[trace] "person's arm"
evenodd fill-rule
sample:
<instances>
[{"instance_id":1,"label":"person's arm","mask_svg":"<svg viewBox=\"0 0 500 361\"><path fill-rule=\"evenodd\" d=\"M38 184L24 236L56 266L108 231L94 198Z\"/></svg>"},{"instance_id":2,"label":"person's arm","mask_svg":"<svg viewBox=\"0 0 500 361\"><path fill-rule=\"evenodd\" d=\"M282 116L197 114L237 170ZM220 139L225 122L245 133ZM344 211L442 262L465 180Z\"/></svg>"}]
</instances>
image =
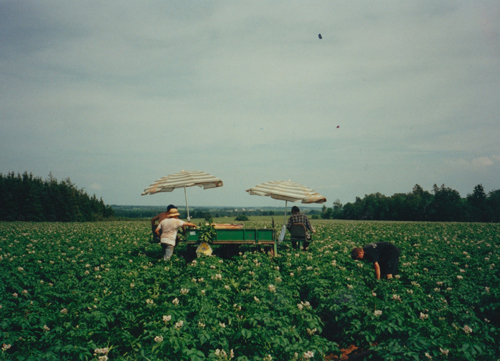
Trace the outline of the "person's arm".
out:
<instances>
[{"instance_id":1,"label":"person's arm","mask_svg":"<svg viewBox=\"0 0 500 361\"><path fill-rule=\"evenodd\" d=\"M155 232L159 237L160 235L160 231L161 227L159 224L155 230Z\"/></svg>"},{"instance_id":2,"label":"person's arm","mask_svg":"<svg viewBox=\"0 0 500 361\"><path fill-rule=\"evenodd\" d=\"M380 267L378 263L379 262L374 262L374 267L376 279L380 279L381 274L380 271Z\"/></svg>"},{"instance_id":3,"label":"person's arm","mask_svg":"<svg viewBox=\"0 0 500 361\"><path fill-rule=\"evenodd\" d=\"M316 231L312 225L311 224L308 218L306 216L305 220L306 226L312 233L316 233Z\"/></svg>"},{"instance_id":4,"label":"person's arm","mask_svg":"<svg viewBox=\"0 0 500 361\"><path fill-rule=\"evenodd\" d=\"M288 220L286 227L288 230L290 229L293 223L292 220L291 216Z\"/></svg>"},{"instance_id":5,"label":"person's arm","mask_svg":"<svg viewBox=\"0 0 500 361\"><path fill-rule=\"evenodd\" d=\"M157 219L158 220L160 216L161 215L158 215L154 217L151 219L151 224L154 225Z\"/></svg>"},{"instance_id":6,"label":"person's arm","mask_svg":"<svg viewBox=\"0 0 500 361\"><path fill-rule=\"evenodd\" d=\"M190 222L184 222L183 227L186 226L192 227L196 228L197 226L194 224Z\"/></svg>"}]
</instances>

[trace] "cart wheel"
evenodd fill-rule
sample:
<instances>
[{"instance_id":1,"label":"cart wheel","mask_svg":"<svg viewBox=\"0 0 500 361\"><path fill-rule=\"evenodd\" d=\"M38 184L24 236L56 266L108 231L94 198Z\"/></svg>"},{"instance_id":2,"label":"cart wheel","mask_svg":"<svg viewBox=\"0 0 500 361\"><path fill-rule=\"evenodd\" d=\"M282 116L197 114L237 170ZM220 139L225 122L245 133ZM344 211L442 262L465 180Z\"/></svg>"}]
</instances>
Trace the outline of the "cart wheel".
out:
<instances>
[{"instance_id":1,"label":"cart wheel","mask_svg":"<svg viewBox=\"0 0 500 361\"><path fill-rule=\"evenodd\" d=\"M221 247L220 248L220 256L223 258L230 258L234 256L238 255L240 245L238 244L227 244L229 245L224 245Z\"/></svg>"},{"instance_id":2,"label":"cart wheel","mask_svg":"<svg viewBox=\"0 0 500 361\"><path fill-rule=\"evenodd\" d=\"M194 245L188 244L186 247L186 258L188 261L189 262L197 258L196 248L198 248Z\"/></svg>"}]
</instances>

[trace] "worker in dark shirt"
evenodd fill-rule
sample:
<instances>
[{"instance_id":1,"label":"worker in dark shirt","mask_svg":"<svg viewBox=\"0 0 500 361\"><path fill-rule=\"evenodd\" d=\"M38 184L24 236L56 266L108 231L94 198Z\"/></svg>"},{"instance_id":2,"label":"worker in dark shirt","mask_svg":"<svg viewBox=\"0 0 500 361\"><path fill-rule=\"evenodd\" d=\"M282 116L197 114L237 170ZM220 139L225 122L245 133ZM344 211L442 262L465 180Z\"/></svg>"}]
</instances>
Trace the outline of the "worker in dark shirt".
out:
<instances>
[{"instance_id":1,"label":"worker in dark shirt","mask_svg":"<svg viewBox=\"0 0 500 361\"><path fill-rule=\"evenodd\" d=\"M362 248L357 247L352 250L351 255L352 259L357 260L366 260L373 263L376 278L386 277L388 279L392 278L394 273L397 275L400 251L396 246L388 242L378 242L376 243L371 243Z\"/></svg>"},{"instance_id":2,"label":"worker in dark shirt","mask_svg":"<svg viewBox=\"0 0 500 361\"><path fill-rule=\"evenodd\" d=\"M305 214L301 214L299 207L293 206L291 210L291 215L288 220L286 227L289 231L294 223L299 223L303 224L306 228L306 235L307 241L305 241L303 247L305 251L310 244L311 236L310 232L316 233L316 231ZM296 242L292 241L292 247L296 249Z\"/></svg>"}]
</instances>

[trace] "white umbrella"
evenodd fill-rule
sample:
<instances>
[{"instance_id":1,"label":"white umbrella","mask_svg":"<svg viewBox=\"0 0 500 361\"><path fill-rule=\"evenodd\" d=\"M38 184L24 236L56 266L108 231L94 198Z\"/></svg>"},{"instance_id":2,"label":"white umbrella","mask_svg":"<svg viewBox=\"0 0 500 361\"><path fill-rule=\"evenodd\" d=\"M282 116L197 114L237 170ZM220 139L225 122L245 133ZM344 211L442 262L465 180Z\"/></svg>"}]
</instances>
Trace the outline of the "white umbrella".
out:
<instances>
[{"instance_id":1,"label":"white umbrella","mask_svg":"<svg viewBox=\"0 0 500 361\"><path fill-rule=\"evenodd\" d=\"M322 203L326 202L326 198L312 189L297 183L292 182L290 181L274 181L262 183L247 190L251 195L268 196L274 199L285 200L285 208L284 222L286 223L287 201L295 202L300 201L303 203ZM283 239L285 234L285 225L284 223L279 237L280 243Z\"/></svg>"},{"instance_id":2,"label":"white umbrella","mask_svg":"<svg viewBox=\"0 0 500 361\"><path fill-rule=\"evenodd\" d=\"M215 188L223 186L223 182L219 178L207 173L199 171L186 171L182 170L181 172L166 176L159 179L146 188L141 195L154 194L161 192L171 192L175 189L180 188L184 188L188 220L190 220L187 198L186 187L198 186L207 189Z\"/></svg>"}]
</instances>

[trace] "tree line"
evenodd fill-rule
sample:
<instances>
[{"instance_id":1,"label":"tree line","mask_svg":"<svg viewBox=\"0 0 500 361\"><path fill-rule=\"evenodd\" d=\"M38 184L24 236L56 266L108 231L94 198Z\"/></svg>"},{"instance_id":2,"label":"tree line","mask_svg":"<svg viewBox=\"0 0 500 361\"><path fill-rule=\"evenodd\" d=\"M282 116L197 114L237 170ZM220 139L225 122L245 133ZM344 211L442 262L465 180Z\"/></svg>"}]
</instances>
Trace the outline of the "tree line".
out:
<instances>
[{"instance_id":1,"label":"tree line","mask_svg":"<svg viewBox=\"0 0 500 361\"><path fill-rule=\"evenodd\" d=\"M6 175L0 174L0 221L43 221L78 222L104 220L114 216L113 209L95 196L90 197L83 189L79 189L67 178L59 183L50 173L46 181L25 172L21 175L11 172Z\"/></svg>"},{"instance_id":2,"label":"tree line","mask_svg":"<svg viewBox=\"0 0 500 361\"><path fill-rule=\"evenodd\" d=\"M362 198L356 197L355 202L342 205L339 200L334 201L332 208L323 207L320 217L326 219L371 220L419 221L466 222L500 222L500 190L494 190L486 194L481 183L475 187L472 193L463 198L460 196L459 192L444 185L440 187L434 184L432 193L424 190L417 183L409 193L397 193L389 197L379 193L369 194Z\"/></svg>"}]
</instances>

